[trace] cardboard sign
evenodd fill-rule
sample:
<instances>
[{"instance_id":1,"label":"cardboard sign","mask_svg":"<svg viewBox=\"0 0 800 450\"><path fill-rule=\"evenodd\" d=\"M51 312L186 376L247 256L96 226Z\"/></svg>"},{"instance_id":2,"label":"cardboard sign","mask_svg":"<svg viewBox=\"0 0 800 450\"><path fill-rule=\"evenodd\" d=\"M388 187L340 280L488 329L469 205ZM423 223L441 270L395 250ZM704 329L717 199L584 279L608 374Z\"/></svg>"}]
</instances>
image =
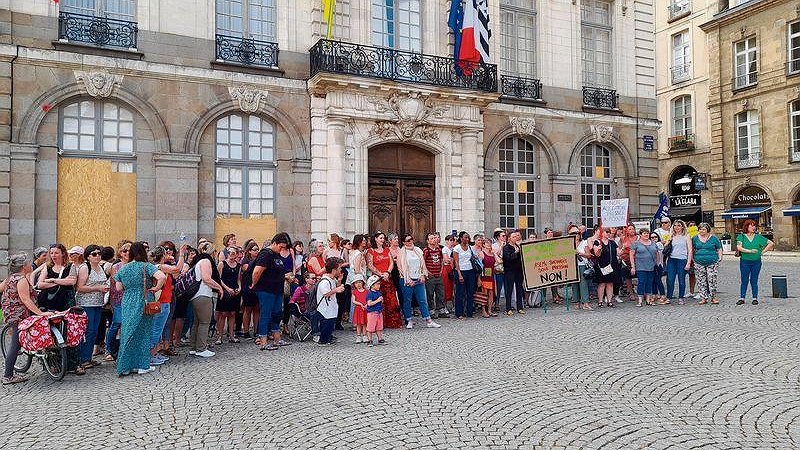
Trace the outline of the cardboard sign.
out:
<instances>
[{"instance_id":1,"label":"cardboard sign","mask_svg":"<svg viewBox=\"0 0 800 450\"><path fill-rule=\"evenodd\" d=\"M623 198L621 199L601 200L601 225L604 227L619 227L627 225L628 219L628 214L629 198Z\"/></svg>"},{"instance_id":2,"label":"cardboard sign","mask_svg":"<svg viewBox=\"0 0 800 450\"><path fill-rule=\"evenodd\" d=\"M522 243L521 248L525 286L526 291L574 283L578 282L576 247L574 236L564 236L551 239Z\"/></svg>"}]
</instances>

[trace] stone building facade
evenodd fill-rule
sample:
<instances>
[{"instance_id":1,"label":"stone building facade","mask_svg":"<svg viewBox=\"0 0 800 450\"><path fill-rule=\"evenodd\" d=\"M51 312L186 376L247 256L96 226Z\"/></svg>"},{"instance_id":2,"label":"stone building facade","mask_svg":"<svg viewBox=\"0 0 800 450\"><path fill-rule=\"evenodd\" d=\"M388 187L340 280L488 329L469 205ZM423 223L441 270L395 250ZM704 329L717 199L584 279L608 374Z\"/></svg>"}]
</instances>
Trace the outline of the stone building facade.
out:
<instances>
[{"instance_id":1,"label":"stone building facade","mask_svg":"<svg viewBox=\"0 0 800 450\"><path fill-rule=\"evenodd\" d=\"M717 220L723 221L726 232L734 233L740 229L742 219L751 218L758 220L760 231L775 239L778 248L800 247L800 85L800 3L787 0L752 0L721 5L721 10L701 26L708 38L709 80L709 115L711 128L709 173L711 179L710 192Z\"/></svg>"},{"instance_id":2,"label":"stone building facade","mask_svg":"<svg viewBox=\"0 0 800 450\"><path fill-rule=\"evenodd\" d=\"M113 243L124 237L156 241L185 235L220 238L227 232L264 239L280 228L299 238L380 230L411 233L490 230L498 225L538 231L547 226L564 227L569 221L594 223L602 198L630 197L632 216L650 216L657 206L658 172L656 153L642 150L642 137L657 134L652 2L500 0L488 2L493 31L490 50L500 64L465 67L452 61L452 37L447 26L449 0L338 1L333 40L324 40L319 2L278 0L156 1L0 0L0 250L20 250L61 240L66 244Z\"/></svg>"}]
</instances>

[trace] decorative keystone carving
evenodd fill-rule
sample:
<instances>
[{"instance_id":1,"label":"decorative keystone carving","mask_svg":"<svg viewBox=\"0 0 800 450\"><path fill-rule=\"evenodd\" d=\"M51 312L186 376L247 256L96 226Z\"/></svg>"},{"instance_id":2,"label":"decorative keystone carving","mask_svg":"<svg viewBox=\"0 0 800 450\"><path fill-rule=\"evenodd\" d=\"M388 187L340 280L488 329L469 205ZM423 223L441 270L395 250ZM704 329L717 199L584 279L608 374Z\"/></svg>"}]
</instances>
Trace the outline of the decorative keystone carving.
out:
<instances>
[{"instance_id":1,"label":"decorative keystone carving","mask_svg":"<svg viewBox=\"0 0 800 450\"><path fill-rule=\"evenodd\" d=\"M608 142L612 138L613 134L613 127L606 125L590 125L590 131L596 141L602 143Z\"/></svg>"},{"instance_id":2,"label":"decorative keystone carving","mask_svg":"<svg viewBox=\"0 0 800 450\"><path fill-rule=\"evenodd\" d=\"M75 77L77 81L82 83L88 94L93 97L100 98L106 98L111 96L115 87L121 85L123 75L112 74L106 71L93 71L89 72L81 71L75 71Z\"/></svg>"},{"instance_id":3,"label":"decorative keystone carving","mask_svg":"<svg viewBox=\"0 0 800 450\"><path fill-rule=\"evenodd\" d=\"M448 111L449 107L435 104L433 99L418 92L412 92L407 94L394 93L390 95L388 99L370 99L370 103L374 105L377 112L382 113L390 113L395 119L388 121L377 121L373 127L370 133L386 138L394 137L403 141L415 138L425 140L438 140L438 133L428 125L431 118L441 118Z\"/></svg>"},{"instance_id":4,"label":"decorative keystone carving","mask_svg":"<svg viewBox=\"0 0 800 450\"><path fill-rule=\"evenodd\" d=\"M262 90L252 89L241 87L229 87L229 92L232 99L238 102L240 108L243 112L252 113L257 112L260 106L261 101L267 99L268 93Z\"/></svg>"},{"instance_id":5,"label":"decorative keystone carving","mask_svg":"<svg viewBox=\"0 0 800 450\"><path fill-rule=\"evenodd\" d=\"M534 118L516 117L510 117L510 124L514 133L520 135L526 135L531 136L534 134L536 127L536 123Z\"/></svg>"}]
</instances>

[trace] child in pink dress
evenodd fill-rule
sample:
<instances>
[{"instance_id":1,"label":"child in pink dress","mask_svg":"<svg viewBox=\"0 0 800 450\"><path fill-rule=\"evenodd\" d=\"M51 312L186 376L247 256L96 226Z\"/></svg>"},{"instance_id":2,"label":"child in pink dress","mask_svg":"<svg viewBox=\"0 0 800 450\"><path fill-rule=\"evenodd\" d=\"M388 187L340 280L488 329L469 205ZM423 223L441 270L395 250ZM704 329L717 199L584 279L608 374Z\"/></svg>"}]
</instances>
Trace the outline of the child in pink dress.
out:
<instances>
[{"instance_id":1,"label":"child in pink dress","mask_svg":"<svg viewBox=\"0 0 800 450\"><path fill-rule=\"evenodd\" d=\"M355 343L367 342L366 332L367 318L367 296L369 292L365 287L364 277L360 274L356 274L353 278L351 283L352 289L352 301L354 308L352 322L356 329Z\"/></svg>"}]
</instances>

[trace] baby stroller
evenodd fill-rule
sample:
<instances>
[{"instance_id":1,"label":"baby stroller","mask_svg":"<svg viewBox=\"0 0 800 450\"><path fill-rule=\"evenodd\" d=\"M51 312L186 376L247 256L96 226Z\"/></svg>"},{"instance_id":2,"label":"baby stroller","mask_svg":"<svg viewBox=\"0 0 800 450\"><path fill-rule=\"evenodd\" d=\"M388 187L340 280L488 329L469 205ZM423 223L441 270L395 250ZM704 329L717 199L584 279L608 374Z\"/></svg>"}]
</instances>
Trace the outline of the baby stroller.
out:
<instances>
[{"instance_id":1,"label":"baby stroller","mask_svg":"<svg viewBox=\"0 0 800 450\"><path fill-rule=\"evenodd\" d=\"M287 327L289 334L292 338L302 342L310 338L312 334L312 327L311 320L307 313L308 312L301 311L300 306L296 303L289 303L289 319L287 324Z\"/></svg>"}]
</instances>

